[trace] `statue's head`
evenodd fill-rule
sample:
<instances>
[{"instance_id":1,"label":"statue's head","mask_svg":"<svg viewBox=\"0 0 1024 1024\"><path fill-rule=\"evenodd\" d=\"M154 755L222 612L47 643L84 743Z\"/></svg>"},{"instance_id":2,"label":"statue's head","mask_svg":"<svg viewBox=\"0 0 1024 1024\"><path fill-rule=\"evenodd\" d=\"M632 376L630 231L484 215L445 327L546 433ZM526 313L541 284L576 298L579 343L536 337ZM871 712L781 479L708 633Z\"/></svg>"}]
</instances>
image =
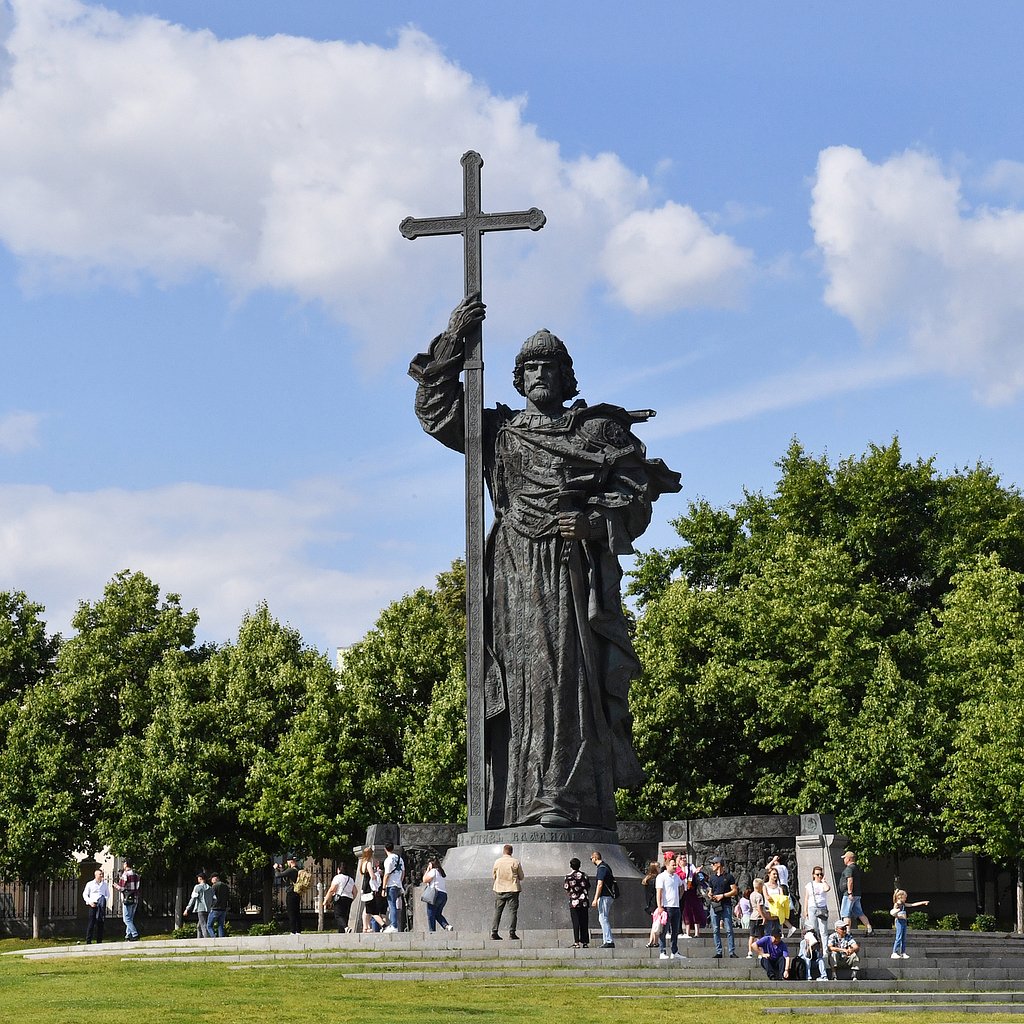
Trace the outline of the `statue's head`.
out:
<instances>
[{"instance_id":1,"label":"statue's head","mask_svg":"<svg viewBox=\"0 0 1024 1024\"><path fill-rule=\"evenodd\" d=\"M513 374L513 383L518 393L525 396L524 383L524 366L528 361L540 359L555 361L559 366L562 388L562 400L568 400L579 394L578 384L574 373L572 360L563 342L547 329L541 329L526 340L516 358Z\"/></svg>"}]
</instances>

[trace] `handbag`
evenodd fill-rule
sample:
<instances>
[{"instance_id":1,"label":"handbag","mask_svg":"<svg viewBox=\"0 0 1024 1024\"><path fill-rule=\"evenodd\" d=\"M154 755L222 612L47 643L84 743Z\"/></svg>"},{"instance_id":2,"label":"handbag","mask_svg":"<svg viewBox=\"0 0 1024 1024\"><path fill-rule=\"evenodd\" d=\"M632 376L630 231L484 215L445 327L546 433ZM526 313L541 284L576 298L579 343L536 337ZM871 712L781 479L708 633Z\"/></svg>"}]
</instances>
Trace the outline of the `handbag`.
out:
<instances>
[{"instance_id":1,"label":"handbag","mask_svg":"<svg viewBox=\"0 0 1024 1024\"><path fill-rule=\"evenodd\" d=\"M433 905L437 896L437 890L434 882L429 882L423 889L420 897L421 901L429 905Z\"/></svg>"}]
</instances>

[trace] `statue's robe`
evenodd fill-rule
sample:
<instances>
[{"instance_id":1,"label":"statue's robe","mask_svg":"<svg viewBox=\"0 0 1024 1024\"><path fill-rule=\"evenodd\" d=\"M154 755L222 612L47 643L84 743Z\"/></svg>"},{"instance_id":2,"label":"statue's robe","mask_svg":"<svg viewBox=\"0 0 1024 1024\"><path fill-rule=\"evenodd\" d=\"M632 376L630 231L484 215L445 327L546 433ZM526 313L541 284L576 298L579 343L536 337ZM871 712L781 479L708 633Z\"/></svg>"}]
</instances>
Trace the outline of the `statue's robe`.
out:
<instances>
[{"instance_id":1,"label":"statue's robe","mask_svg":"<svg viewBox=\"0 0 1024 1024\"><path fill-rule=\"evenodd\" d=\"M589 407L580 400L557 418L501 406L483 411L484 473L496 518L487 538L485 574L485 688L486 824L488 828L565 821L581 826L615 828L614 789L636 786L645 778L633 749L628 694L630 683L640 672L621 605L619 555L633 553L632 543L649 525L653 501L662 493L680 490L679 476L658 460L647 459L644 445L631 433L632 419L624 409L608 405ZM435 359L439 337L409 368L418 385L415 408L424 431L460 453L465 445L460 358ZM568 511L586 512L596 524L588 540L567 540L558 533L558 513Z\"/></svg>"}]
</instances>

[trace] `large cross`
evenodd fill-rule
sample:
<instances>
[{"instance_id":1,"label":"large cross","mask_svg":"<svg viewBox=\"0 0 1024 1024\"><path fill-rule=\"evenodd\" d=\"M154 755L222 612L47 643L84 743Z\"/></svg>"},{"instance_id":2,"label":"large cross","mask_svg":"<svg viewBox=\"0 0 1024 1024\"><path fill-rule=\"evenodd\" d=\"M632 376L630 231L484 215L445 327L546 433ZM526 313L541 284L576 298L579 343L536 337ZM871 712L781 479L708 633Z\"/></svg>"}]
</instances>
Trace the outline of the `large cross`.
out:
<instances>
[{"instance_id":1,"label":"large cross","mask_svg":"<svg viewBox=\"0 0 1024 1024\"><path fill-rule=\"evenodd\" d=\"M466 529L467 695L467 806L469 831L481 831L485 828L484 671L484 520L482 428L483 390L482 327L478 323L466 338L464 370ZM461 234L464 240L465 294L482 293L481 249L484 232L522 229L539 230L547 222L544 213L535 207L525 211L490 214L482 212L480 202L480 172L484 162L478 153L469 150L461 158L464 175L464 207L461 215L427 218L406 217L401 223L400 232L408 239L429 235Z\"/></svg>"}]
</instances>

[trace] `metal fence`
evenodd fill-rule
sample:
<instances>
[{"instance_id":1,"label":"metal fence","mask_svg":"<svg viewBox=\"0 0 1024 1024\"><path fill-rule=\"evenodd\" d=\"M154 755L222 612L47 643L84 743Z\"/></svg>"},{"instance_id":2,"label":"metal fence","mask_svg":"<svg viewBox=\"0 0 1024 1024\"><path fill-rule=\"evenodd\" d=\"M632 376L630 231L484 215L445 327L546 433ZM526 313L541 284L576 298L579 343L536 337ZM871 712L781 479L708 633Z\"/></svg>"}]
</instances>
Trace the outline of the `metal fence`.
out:
<instances>
[{"instance_id":1,"label":"metal fence","mask_svg":"<svg viewBox=\"0 0 1024 1024\"><path fill-rule=\"evenodd\" d=\"M82 894L85 878L69 878L43 883L40 888L42 918L45 925L72 920L85 915ZM228 919L246 918L261 919L263 915L264 887L269 878L267 872L257 871L224 875L233 897ZM142 875L138 916L140 922L147 918L173 920L178 899L178 877ZM31 918L31 886L26 882L0 880L0 922L27 924ZM338 866L335 861L307 862L304 866L312 873L312 885L300 898L300 909L305 914L316 914ZM285 918L285 886L270 886L270 918ZM181 908L188 902L196 875L185 873L181 882ZM115 891L111 908L112 913L120 914L120 898Z\"/></svg>"}]
</instances>

